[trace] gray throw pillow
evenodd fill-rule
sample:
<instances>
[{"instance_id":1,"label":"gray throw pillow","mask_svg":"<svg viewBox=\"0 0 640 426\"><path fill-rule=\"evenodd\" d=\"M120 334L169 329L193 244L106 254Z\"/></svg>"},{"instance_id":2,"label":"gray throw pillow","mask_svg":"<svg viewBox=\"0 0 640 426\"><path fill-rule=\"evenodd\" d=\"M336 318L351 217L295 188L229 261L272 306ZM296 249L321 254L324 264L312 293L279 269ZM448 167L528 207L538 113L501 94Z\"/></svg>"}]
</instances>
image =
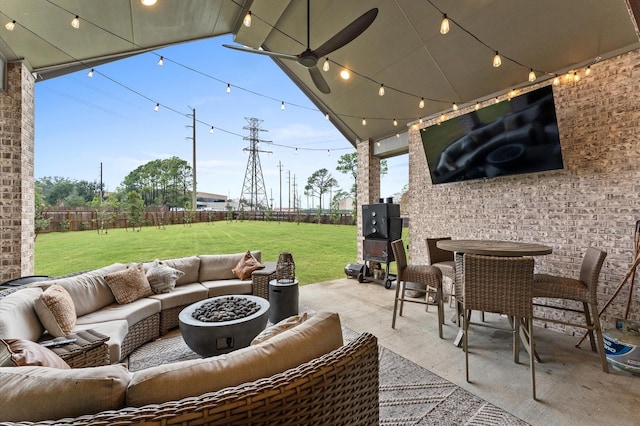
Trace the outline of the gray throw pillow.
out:
<instances>
[{"instance_id":1,"label":"gray throw pillow","mask_svg":"<svg viewBox=\"0 0 640 426\"><path fill-rule=\"evenodd\" d=\"M156 294L171 292L175 287L177 280L184 275L184 272L170 267L164 264L160 260L155 260L146 273L146 275L152 290Z\"/></svg>"}]
</instances>

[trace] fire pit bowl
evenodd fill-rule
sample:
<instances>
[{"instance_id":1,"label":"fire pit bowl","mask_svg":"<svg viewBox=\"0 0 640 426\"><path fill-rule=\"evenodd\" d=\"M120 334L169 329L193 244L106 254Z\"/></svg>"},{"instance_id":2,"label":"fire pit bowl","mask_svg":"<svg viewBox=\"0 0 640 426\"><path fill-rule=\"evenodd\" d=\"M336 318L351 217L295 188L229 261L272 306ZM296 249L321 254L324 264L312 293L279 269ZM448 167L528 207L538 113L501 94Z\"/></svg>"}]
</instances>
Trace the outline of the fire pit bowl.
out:
<instances>
[{"instance_id":1,"label":"fire pit bowl","mask_svg":"<svg viewBox=\"0 0 640 426\"><path fill-rule=\"evenodd\" d=\"M179 315L179 327L186 344L195 352L204 357L212 356L230 352L250 345L250 342L267 326L270 303L261 297L246 295L235 295L233 296L223 296L207 299L191 304L181 311ZM230 312L214 311L211 306L217 307L233 305L238 304L237 313L232 307ZM257 305L257 311L246 316L242 316L247 310L248 305ZM194 318L194 312L198 312L195 316L204 315L204 321Z\"/></svg>"}]
</instances>

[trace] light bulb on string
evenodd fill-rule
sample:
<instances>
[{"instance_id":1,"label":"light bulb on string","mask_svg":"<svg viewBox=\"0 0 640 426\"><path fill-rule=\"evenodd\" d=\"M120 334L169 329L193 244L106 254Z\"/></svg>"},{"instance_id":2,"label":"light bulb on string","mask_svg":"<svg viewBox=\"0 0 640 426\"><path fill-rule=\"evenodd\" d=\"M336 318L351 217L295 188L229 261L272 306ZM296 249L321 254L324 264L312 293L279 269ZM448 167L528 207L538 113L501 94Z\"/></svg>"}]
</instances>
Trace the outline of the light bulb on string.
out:
<instances>
[{"instance_id":1,"label":"light bulb on string","mask_svg":"<svg viewBox=\"0 0 640 426\"><path fill-rule=\"evenodd\" d=\"M378 147L382 146L381 145L380 141L376 141L376 146Z\"/></svg>"},{"instance_id":2,"label":"light bulb on string","mask_svg":"<svg viewBox=\"0 0 640 426\"><path fill-rule=\"evenodd\" d=\"M298 149L296 146L295 151L295 153L293 154L297 155L298 153Z\"/></svg>"},{"instance_id":3,"label":"light bulb on string","mask_svg":"<svg viewBox=\"0 0 640 426\"><path fill-rule=\"evenodd\" d=\"M400 134L398 133L396 133L396 137L399 138L400 136Z\"/></svg>"},{"instance_id":4,"label":"light bulb on string","mask_svg":"<svg viewBox=\"0 0 640 426\"><path fill-rule=\"evenodd\" d=\"M77 15L72 19L71 24L71 26L76 29L78 29L80 25L79 16Z\"/></svg>"},{"instance_id":5,"label":"light bulb on string","mask_svg":"<svg viewBox=\"0 0 640 426\"><path fill-rule=\"evenodd\" d=\"M14 20L11 21L5 24L5 28L9 31L13 31L15 27L16 23L16 21Z\"/></svg>"},{"instance_id":6,"label":"light bulb on string","mask_svg":"<svg viewBox=\"0 0 640 426\"><path fill-rule=\"evenodd\" d=\"M495 55L493 59L493 64L492 62L494 68L500 67L502 62L499 54L498 51L495 51Z\"/></svg>"},{"instance_id":7,"label":"light bulb on string","mask_svg":"<svg viewBox=\"0 0 640 426\"><path fill-rule=\"evenodd\" d=\"M580 76L579 76L578 72L574 72L573 78L574 82L578 82L580 80Z\"/></svg>"},{"instance_id":8,"label":"light bulb on string","mask_svg":"<svg viewBox=\"0 0 640 426\"><path fill-rule=\"evenodd\" d=\"M214 132L214 126L211 126L210 131L211 134L215 133Z\"/></svg>"},{"instance_id":9,"label":"light bulb on string","mask_svg":"<svg viewBox=\"0 0 640 426\"><path fill-rule=\"evenodd\" d=\"M227 84L226 93L231 93L231 88L230 84Z\"/></svg>"},{"instance_id":10,"label":"light bulb on string","mask_svg":"<svg viewBox=\"0 0 640 426\"><path fill-rule=\"evenodd\" d=\"M325 119L328 120L330 119L329 113L326 113L325 115Z\"/></svg>"},{"instance_id":11,"label":"light bulb on string","mask_svg":"<svg viewBox=\"0 0 640 426\"><path fill-rule=\"evenodd\" d=\"M330 70L330 66L328 57L326 57L322 67L323 71L328 72Z\"/></svg>"},{"instance_id":12,"label":"light bulb on string","mask_svg":"<svg viewBox=\"0 0 640 426\"><path fill-rule=\"evenodd\" d=\"M454 102L452 106L452 110L455 111L457 111L459 109L456 103Z\"/></svg>"},{"instance_id":13,"label":"light bulb on string","mask_svg":"<svg viewBox=\"0 0 640 426\"><path fill-rule=\"evenodd\" d=\"M450 24L446 14L444 14L443 17L440 28L440 33L443 34L443 35L448 33L450 29Z\"/></svg>"},{"instance_id":14,"label":"light bulb on string","mask_svg":"<svg viewBox=\"0 0 640 426\"><path fill-rule=\"evenodd\" d=\"M246 27L251 27L252 21L252 16L251 11L248 11L243 20L243 25Z\"/></svg>"},{"instance_id":15,"label":"light bulb on string","mask_svg":"<svg viewBox=\"0 0 640 426\"><path fill-rule=\"evenodd\" d=\"M384 96L385 92L384 86L382 83L381 85L378 92L379 96Z\"/></svg>"},{"instance_id":16,"label":"light bulb on string","mask_svg":"<svg viewBox=\"0 0 640 426\"><path fill-rule=\"evenodd\" d=\"M363 118L362 121L362 125L365 126L366 126L367 123L365 118Z\"/></svg>"},{"instance_id":17,"label":"light bulb on string","mask_svg":"<svg viewBox=\"0 0 640 426\"><path fill-rule=\"evenodd\" d=\"M350 73L347 69L343 69L340 71L340 75L342 79L347 80L350 78Z\"/></svg>"},{"instance_id":18,"label":"light bulb on string","mask_svg":"<svg viewBox=\"0 0 640 426\"><path fill-rule=\"evenodd\" d=\"M496 104L499 103L499 99L496 95L494 103Z\"/></svg>"},{"instance_id":19,"label":"light bulb on string","mask_svg":"<svg viewBox=\"0 0 640 426\"><path fill-rule=\"evenodd\" d=\"M475 108L476 111L479 110L480 106L478 101L477 103L476 101Z\"/></svg>"},{"instance_id":20,"label":"light bulb on string","mask_svg":"<svg viewBox=\"0 0 640 426\"><path fill-rule=\"evenodd\" d=\"M160 104L158 103L157 102L154 108L154 112L158 112Z\"/></svg>"},{"instance_id":21,"label":"light bulb on string","mask_svg":"<svg viewBox=\"0 0 640 426\"><path fill-rule=\"evenodd\" d=\"M94 69L93 68L87 73L87 77L92 78L94 73Z\"/></svg>"},{"instance_id":22,"label":"light bulb on string","mask_svg":"<svg viewBox=\"0 0 640 426\"><path fill-rule=\"evenodd\" d=\"M327 156L330 156L331 154L330 150L328 148L327 150Z\"/></svg>"},{"instance_id":23,"label":"light bulb on string","mask_svg":"<svg viewBox=\"0 0 640 426\"><path fill-rule=\"evenodd\" d=\"M587 76L591 75L591 70L590 66L587 66L586 70L585 71L585 76Z\"/></svg>"},{"instance_id":24,"label":"light bulb on string","mask_svg":"<svg viewBox=\"0 0 640 426\"><path fill-rule=\"evenodd\" d=\"M552 84L556 86L560 84L560 78L556 75L553 80L553 83Z\"/></svg>"},{"instance_id":25,"label":"light bulb on string","mask_svg":"<svg viewBox=\"0 0 640 426\"><path fill-rule=\"evenodd\" d=\"M421 116L419 119L419 124L422 124L423 123L423 119Z\"/></svg>"},{"instance_id":26,"label":"light bulb on string","mask_svg":"<svg viewBox=\"0 0 640 426\"><path fill-rule=\"evenodd\" d=\"M158 66L163 66L164 64L164 60L163 56L160 56L160 57L157 63Z\"/></svg>"},{"instance_id":27,"label":"light bulb on string","mask_svg":"<svg viewBox=\"0 0 640 426\"><path fill-rule=\"evenodd\" d=\"M394 117L393 121L393 125L395 126L398 126L398 123L396 119Z\"/></svg>"},{"instance_id":28,"label":"light bulb on string","mask_svg":"<svg viewBox=\"0 0 640 426\"><path fill-rule=\"evenodd\" d=\"M285 105L284 101L282 101L281 106L281 110L284 111L285 109Z\"/></svg>"},{"instance_id":29,"label":"light bulb on string","mask_svg":"<svg viewBox=\"0 0 640 426\"><path fill-rule=\"evenodd\" d=\"M532 68L530 71L528 77L528 81L530 82L534 82L536 79L536 75Z\"/></svg>"},{"instance_id":30,"label":"light bulb on string","mask_svg":"<svg viewBox=\"0 0 640 426\"><path fill-rule=\"evenodd\" d=\"M424 108L425 105L424 98L421 98L421 99L418 106L419 106L420 109Z\"/></svg>"}]
</instances>

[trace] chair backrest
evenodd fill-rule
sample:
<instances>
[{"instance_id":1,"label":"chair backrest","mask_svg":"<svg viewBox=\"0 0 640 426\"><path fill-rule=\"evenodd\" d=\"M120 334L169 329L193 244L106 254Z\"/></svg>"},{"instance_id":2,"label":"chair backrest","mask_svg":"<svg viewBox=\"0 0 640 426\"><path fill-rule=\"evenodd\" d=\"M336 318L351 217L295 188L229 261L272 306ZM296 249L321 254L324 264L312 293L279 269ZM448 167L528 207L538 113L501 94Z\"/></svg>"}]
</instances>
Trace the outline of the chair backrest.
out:
<instances>
[{"instance_id":1,"label":"chair backrest","mask_svg":"<svg viewBox=\"0 0 640 426\"><path fill-rule=\"evenodd\" d=\"M392 250L395 258L396 264L396 269L399 279L402 280L402 274L407 265L407 260L403 240L399 239L392 242L391 243Z\"/></svg>"},{"instance_id":2,"label":"chair backrest","mask_svg":"<svg viewBox=\"0 0 640 426\"><path fill-rule=\"evenodd\" d=\"M451 237L444 237L440 238L426 238L427 254L427 264L430 265L441 262L452 261L454 260L454 253L451 251L444 250L437 247L436 242L443 240L451 240Z\"/></svg>"},{"instance_id":3,"label":"chair backrest","mask_svg":"<svg viewBox=\"0 0 640 426\"><path fill-rule=\"evenodd\" d=\"M463 302L465 309L487 312L497 312L522 318L531 318L533 314L533 278L534 260L530 257L500 257L465 254L463 260L464 265L463 284Z\"/></svg>"},{"instance_id":4,"label":"chair backrest","mask_svg":"<svg viewBox=\"0 0 640 426\"><path fill-rule=\"evenodd\" d=\"M589 247L585 253L581 266L580 273L580 280L588 286L590 293L590 295L595 297L598 283L598 279L605 259L608 253L595 248Z\"/></svg>"}]
</instances>

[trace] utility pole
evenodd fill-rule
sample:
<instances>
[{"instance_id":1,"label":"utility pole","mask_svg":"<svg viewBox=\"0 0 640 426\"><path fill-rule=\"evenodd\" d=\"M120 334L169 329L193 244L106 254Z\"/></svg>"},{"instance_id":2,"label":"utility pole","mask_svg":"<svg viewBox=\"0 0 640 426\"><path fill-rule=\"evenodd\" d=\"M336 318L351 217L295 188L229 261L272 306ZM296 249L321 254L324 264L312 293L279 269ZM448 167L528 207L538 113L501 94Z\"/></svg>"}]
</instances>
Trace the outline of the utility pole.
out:
<instances>
[{"instance_id":1,"label":"utility pole","mask_svg":"<svg viewBox=\"0 0 640 426\"><path fill-rule=\"evenodd\" d=\"M99 190L100 196L100 205L102 205L104 195L103 192L103 164L101 161L100 166L100 186Z\"/></svg>"},{"instance_id":2,"label":"utility pole","mask_svg":"<svg viewBox=\"0 0 640 426\"><path fill-rule=\"evenodd\" d=\"M241 203L244 199L245 194L250 197L249 203L252 211L256 211L260 205L268 206L268 201L261 168L259 154L260 152L271 153L271 151L259 150L259 142L271 142L259 139L259 131L267 131L258 127L262 121L257 118L245 118L250 124L242 128L250 131L250 136L242 138L245 140L249 140L250 144L248 148L244 148L243 151L249 152L249 157L240 198Z\"/></svg>"},{"instance_id":3,"label":"utility pole","mask_svg":"<svg viewBox=\"0 0 640 426\"><path fill-rule=\"evenodd\" d=\"M281 161L278 162L279 176L279 201L280 212L282 212L282 165Z\"/></svg>"},{"instance_id":4,"label":"utility pole","mask_svg":"<svg viewBox=\"0 0 640 426\"><path fill-rule=\"evenodd\" d=\"M291 174L289 169L288 171L288 208L289 212L291 208Z\"/></svg>"},{"instance_id":5,"label":"utility pole","mask_svg":"<svg viewBox=\"0 0 640 426\"><path fill-rule=\"evenodd\" d=\"M192 183L192 203L191 210L195 212L197 207L197 196L196 161L196 112L195 108L192 108L192 115L191 113L192 121L192 126L186 126L188 127L192 127L192 138L187 137L187 139L192 139L192 170L193 174Z\"/></svg>"}]
</instances>

